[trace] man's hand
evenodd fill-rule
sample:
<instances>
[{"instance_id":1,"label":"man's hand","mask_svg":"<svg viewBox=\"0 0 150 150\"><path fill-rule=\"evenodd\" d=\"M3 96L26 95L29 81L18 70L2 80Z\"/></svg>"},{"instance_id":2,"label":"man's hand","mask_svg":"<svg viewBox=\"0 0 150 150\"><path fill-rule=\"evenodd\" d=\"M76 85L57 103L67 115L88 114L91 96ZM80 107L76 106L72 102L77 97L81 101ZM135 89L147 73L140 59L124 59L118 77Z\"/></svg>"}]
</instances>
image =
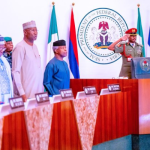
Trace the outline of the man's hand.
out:
<instances>
[{"instance_id":1,"label":"man's hand","mask_svg":"<svg viewBox=\"0 0 150 150\"><path fill-rule=\"evenodd\" d=\"M23 102L26 102L27 100L26 95L25 94L21 96L23 100Z\"/></svg>"},{"instance_id":2,"label":"man's hand","mask_svg":"<svg viewBox=\"0 0 150 150\"><path fill-rule=\"evenodd\" d=\"M129 37L131 35L127 34L125 35L113 43L109 46L108 47L109 50L113 50L114 52L115 48L115 45L122 41L126 41Z\"/></svg>"},{"instance_id":3,"label":"man's hand","mask_svg":"<svg viewBox=\"0 0 150 150\"><path fill-rule=\"evenodd\" d=\"M122 41L126 41L129 37L131 35L127 34L120 38L121 40Z\"/></svg>"}]
</instances>

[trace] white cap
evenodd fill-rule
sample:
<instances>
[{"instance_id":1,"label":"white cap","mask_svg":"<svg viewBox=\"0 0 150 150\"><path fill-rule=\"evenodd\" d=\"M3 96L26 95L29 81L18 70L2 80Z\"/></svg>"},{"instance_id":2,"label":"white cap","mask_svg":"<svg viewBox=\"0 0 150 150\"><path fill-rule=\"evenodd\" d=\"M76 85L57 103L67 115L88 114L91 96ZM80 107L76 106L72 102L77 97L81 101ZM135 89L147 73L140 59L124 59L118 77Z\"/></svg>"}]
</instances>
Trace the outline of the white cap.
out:
<instances>
[{"instance_id":1,"label":"white cap","mask_svg":"<svg viewBox=\"0 0 150 150\"><path fill-rule=\"evenodd\" d=\"M36 25L35 21L31 21L31 22L24 23L23 25L23 29L26 29L36 27Z\"/></svg>"}]
</instances>

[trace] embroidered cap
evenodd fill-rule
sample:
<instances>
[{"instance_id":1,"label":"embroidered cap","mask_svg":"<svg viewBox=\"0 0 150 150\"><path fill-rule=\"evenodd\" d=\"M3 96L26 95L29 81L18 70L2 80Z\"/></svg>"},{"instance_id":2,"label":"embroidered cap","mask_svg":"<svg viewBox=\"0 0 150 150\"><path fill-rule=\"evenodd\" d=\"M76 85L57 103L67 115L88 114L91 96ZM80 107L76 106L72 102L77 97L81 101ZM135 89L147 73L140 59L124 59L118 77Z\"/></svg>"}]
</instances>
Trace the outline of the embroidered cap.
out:
<instances>
[{"instance_id":1,"label":"embroidered cap","mask_svg":"<svg viewBox=\"0 0 150 150\"><path fill-rule=\"evenodd\" d=\"M27 22L23 24L23 29L26 29L36 27L36 25L35 21L29 21L31 22Z\"/></svg>"}]
</instances>

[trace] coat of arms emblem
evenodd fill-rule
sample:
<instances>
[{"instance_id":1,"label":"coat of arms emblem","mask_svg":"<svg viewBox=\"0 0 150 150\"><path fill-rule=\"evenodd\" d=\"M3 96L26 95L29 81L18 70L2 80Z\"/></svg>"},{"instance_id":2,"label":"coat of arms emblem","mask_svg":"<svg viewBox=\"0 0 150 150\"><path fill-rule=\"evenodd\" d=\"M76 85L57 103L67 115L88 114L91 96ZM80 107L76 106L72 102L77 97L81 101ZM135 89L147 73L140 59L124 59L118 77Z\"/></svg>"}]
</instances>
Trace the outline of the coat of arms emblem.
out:
<instances>
[{"instance_id":1,"label":"coat of arms emblem","mask_svg":"<svg viewBox=\"0 0 150 150\"><path fill-rule=\"evenodd\" d=\"M143 71L149 71L150 69L150 60L148 59L143 58L140 62L140 66Z\"/></svg>"},{"instance_id":2,"label":"coat of arms emblem","mask_svg":"<svg viewBox=\"0 0 150 150\"><path fill-rule=\"evenodd\" d=\"M82 19L78 29L78 34L77 34L79 46L84 55L89 59L94 62L100 64L107 64L112 63L116 61L120 58L121 58L121 55L107 49L110 44L111 44L118 39L118 38L123 36L125 32L128 28L126 23L122 16L114 10L106 8L99 8L94 10L93 10L84 16L84 18Z\"/></svg>"}]
</instances>

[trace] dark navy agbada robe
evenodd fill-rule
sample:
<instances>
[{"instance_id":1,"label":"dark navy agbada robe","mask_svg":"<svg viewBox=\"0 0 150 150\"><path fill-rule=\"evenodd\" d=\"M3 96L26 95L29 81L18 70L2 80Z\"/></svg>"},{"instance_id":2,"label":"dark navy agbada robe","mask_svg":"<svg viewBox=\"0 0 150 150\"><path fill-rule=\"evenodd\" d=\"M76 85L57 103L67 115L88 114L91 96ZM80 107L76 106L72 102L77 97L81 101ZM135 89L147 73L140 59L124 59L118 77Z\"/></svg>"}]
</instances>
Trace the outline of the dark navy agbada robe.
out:
<instances>
[{"instance_id":1,"label":"dark navy agbada robe","mask_svg":"<svg viewBox=\"0 0 150 150\"><path fill-rule=\"evenodd\" d=\"M46 67L44 74L44 79L43 84L46 90L47 92L48 90L49 95L55 95L60 94L59 90L62 89L68 89L70 86L70 75L67 63L64 61L62 61L58 60L55 56L54 58L50 60Z\"/></svg>"}]
</instances>

